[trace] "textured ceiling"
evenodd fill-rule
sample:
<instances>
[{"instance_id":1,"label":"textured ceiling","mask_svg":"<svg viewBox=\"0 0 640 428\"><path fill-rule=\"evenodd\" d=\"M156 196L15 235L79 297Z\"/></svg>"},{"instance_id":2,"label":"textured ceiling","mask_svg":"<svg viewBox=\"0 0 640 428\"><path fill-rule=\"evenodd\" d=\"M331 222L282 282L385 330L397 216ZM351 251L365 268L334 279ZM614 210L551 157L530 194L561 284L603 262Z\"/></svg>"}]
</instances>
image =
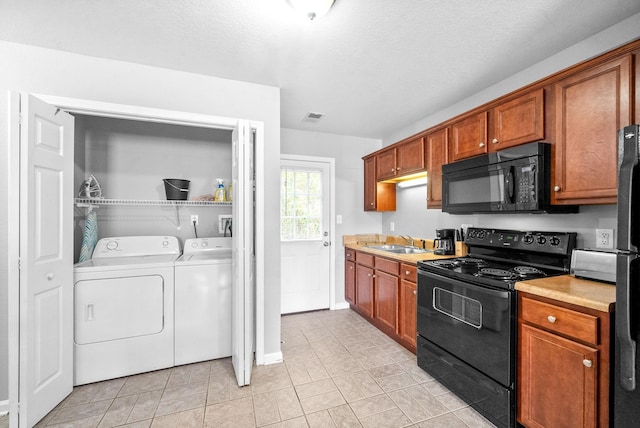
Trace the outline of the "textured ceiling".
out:
<instances>
[{"instance_id":1,"label":"textured ceiling","mask_svg":"<svg viewBox=\"0 0 640 428\"><path fill-rule=\"evenodd\" d=\"M585 1L581 0L337 0L331 11L321 20L307 21L291 12L285 0L0 0L0 39L84 54L281 87L281 123L283 127L357 136L380 138L453 104L640 11L640 0ZM317 123L302 122L307 111L325 113L325 117Z\"/></svg>"}]
</instances>

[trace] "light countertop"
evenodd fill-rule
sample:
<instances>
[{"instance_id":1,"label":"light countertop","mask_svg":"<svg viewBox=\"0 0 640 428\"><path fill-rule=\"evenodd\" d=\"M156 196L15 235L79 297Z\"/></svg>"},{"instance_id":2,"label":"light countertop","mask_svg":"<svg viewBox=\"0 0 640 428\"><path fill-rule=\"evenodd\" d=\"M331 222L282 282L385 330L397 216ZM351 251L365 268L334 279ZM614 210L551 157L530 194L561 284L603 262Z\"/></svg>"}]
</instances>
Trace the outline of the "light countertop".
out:
<instances>
[{"instance_id":1,"label":"light countertop","mask_svg":"<svg viewBox=\"0 0 640 428\"><path fill-rule=\"evenodd\" d=\"M406 241L398 237L375 234L367 235L347 235L343 236L343 243L344 247L363 252L407 263L415 264L419 261L426 260L444 259L466 255L466 246L461 242L456 242L456 254L443 256L441 255L436 255L432 252L413 254L401 254L370 248L371 245L393 244L408 245ZM414 246L420 248L433 249L433 240L426 239L414 238Z\"/></svg>"},{"instance_id":2,"label":"light countertop","mask_svg":"<svg viewBox=\"0 0 640 428\"><path fill-rule=\"evenodd\" d=\"M616 297L616 289L614 284L607 283L577 278L570 275L559 276L516 282L515 289L521 291L540 296L605 312L611 312L614 310Z\"/></svg>"}]
</instances>

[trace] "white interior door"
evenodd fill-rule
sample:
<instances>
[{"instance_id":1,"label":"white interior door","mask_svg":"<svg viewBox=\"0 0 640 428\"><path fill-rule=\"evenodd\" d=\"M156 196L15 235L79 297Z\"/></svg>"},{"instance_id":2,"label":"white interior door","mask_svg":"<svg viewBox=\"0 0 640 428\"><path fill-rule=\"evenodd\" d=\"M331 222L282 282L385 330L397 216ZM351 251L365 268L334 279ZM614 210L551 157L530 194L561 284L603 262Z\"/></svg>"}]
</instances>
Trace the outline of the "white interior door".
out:
<instances>
[{"instance_id":1,"label":"white interior door","mask_svg":"<svg viewBox=\"0 0 640 428\"><path fill-rule=\"evenodd\" d=\"M331 217L330 212L331 201L330 166L329 162L297 159L281 159L281 166L281 292L281 310L283 314L330 308Z\"/></svg>"},{"instance_id":2,"label":"white interior door","mask_svg":"<svg viewBox=\"0 0 640 428\"><path fill-rule=\"evenodd\" d=\"M254 315L255 307L255 288L254 205L255 173L253 153L253 138L248 122L241 120L232 135L232 177L234 196L232 212L233 273L232 312L232 362L239 387L250 383L253 360L255 337Z\"/></svg>"},{"instance_id":3,"label":"white interior door","mask_svg":"<svg viewBox=\"0 0 640 428\"><path fill-rule=\"evenodd\" d=\"M73 390L73 151L74 117L28 94L22 94L21 98L20 155L20 295L19 372L20 426L32 426L52 409Z\"/></svg>"}]
</instances>

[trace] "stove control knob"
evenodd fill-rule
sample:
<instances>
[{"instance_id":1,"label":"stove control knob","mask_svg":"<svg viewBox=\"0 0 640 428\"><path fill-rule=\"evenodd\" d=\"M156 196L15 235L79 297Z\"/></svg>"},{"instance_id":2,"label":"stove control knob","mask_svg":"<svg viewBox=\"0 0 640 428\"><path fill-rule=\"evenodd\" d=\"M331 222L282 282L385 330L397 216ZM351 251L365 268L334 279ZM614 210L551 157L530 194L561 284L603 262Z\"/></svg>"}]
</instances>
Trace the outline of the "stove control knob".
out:
<instances>
[{"instance_id":1,"label":"stove control knob","mask_svg":"<svg viewBox=\"0 0 640 428\"><path fill-rule=\"evenodd\" d=\"M485 238L485 234L486 234L485 230L480 230L478 233L477 238L481 240Z\"/></svg>"},{"instance_id":2,"label":"stove control knob","mask_svg":"<svg viewBox=\"0 0 640 428\"><path fill-rule=\"evenodd\" d=\"M534 242L534 238L533 235L525 235L523 238L523 242L526 244L532 244Z\"/></svg>"},{"instance_id":3,"label":"stove control knob","mask_svg":"<svg viewBox=\"0 0 640 428\"><path fill-rule=\"evenodd\" d=\"M559 245L561 241L560 240L557 236L554 236L550 238L549 242L551 246L557 246Z\"/></svg>"},{"instance_id":4,"label":"stove control knob","mask_svg":"<svg viewBox=\"0 0 640 428\"><path fill-rule=\"evenodd\" d=\"M537 242L539 245L543 245L547 242L547 238L546 237L541 235L542 236L538 236L537 241Z\"/></svg>"}]
</instances>

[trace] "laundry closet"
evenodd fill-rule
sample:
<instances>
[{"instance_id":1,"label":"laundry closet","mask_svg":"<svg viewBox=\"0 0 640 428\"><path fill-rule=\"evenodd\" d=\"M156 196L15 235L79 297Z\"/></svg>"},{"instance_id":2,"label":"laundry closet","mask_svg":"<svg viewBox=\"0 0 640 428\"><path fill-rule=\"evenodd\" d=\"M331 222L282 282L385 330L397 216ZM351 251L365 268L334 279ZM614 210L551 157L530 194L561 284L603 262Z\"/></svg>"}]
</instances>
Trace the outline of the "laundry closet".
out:
<instances>
[{"instance_id":1,"label":"laundry closet","mask_svg":"<svg viewBox=\"0 0 640 428\"><path fill-rule=\"evenodd\" d=\"M220 193L223 183L231 183L232 167L232 132L218 129L100 117L76 115L74 123L74 182L79 190L75 200L74 257L79 262L74 268L74 385L80 385L180 365L231 356L232 292L232 238L230 188Z\"/></svg>"}]
</instances>

